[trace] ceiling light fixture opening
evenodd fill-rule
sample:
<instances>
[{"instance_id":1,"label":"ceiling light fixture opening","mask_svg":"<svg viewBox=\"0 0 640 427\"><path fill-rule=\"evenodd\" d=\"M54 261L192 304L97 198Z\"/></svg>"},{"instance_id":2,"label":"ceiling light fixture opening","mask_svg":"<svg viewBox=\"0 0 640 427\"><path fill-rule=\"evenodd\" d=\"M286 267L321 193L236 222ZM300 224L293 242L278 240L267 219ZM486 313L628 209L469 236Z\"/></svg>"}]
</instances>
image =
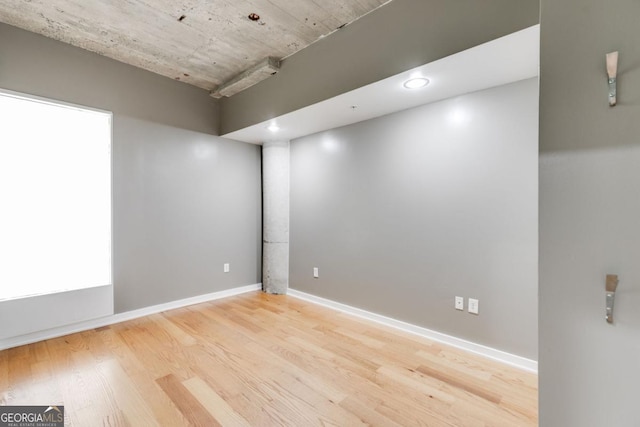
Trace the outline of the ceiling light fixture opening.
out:
<instances>
[{"instance_id":1,"label":"ceiling light fixture opening","mask_svg":"<svg viewBox=\"0 0 640 427\"><path fill-rule=\"evenodd\" d=\"M428 79L424 77L419 77L415 78L412 78L404 82L403 86L407 89L417 89L422 88L426 86L430 83L429 79Z\"/></svg>"}]
</instances>

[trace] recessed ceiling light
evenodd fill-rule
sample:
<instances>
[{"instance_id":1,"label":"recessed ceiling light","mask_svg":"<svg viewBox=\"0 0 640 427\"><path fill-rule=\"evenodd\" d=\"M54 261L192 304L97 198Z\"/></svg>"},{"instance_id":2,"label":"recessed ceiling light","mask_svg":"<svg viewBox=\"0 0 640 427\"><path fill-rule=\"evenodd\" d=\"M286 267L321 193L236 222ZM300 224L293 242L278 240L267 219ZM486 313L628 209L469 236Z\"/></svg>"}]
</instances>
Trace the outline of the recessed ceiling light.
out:
<instances>
[{"instance_id":1,"label":"recessed ceiling light","mask_svg":"<svg viewBox=\"0 0 640 427\"><path fill-rule=\"evenodd\" d=\"M280 128L277 124L273 123L269 125L267 129L272 132L274 133L280 130Z\"/></svg>"},{"instance_id":2,"label":"recessed ceiling light","mask_svg":"<svg viewBox=\"0 0 640 427\"><path fill-rule=\"evenodd\" d=\"M408 89L417 89L422 88L428 85L430 81L427 78L423 77L418 77L416 78L412 78L404 82L403 86Z\"/></svg>"}]
</instances>

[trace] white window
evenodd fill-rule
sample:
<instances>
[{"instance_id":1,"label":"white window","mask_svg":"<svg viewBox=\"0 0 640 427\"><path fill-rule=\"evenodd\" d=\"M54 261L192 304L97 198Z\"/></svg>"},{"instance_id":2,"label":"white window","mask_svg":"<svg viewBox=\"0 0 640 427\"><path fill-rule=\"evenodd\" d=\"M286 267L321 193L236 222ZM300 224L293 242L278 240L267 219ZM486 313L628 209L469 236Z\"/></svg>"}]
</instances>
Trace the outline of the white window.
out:
<instances>
[{"instance_id":1,"label":"white window","mask_svg":"<svg viewBox=\"0 0 640 427\"><path fill-rule=\"evenodd\" d=\"M71 106L8 92L0 91L0 300L11 299L111 284L111 113Z\"/></svg>"}]
</instances>

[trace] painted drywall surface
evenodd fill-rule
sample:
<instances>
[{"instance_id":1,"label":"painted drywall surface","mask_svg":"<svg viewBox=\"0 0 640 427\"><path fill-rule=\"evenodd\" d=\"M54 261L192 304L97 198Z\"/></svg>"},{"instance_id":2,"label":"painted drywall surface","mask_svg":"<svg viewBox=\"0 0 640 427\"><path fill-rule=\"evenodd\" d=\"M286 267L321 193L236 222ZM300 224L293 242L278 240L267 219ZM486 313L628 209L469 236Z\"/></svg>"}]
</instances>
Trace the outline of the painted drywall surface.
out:
<instances>
[{"instance_id":1,"label":"painted drywall surface","mask_svg":"<svg viewBox=\"0 0 640 427\"><path fill-rule=\"evenodd\" d=\"M640 32L636 17L640 15L640 3L631 1L608 2L573 0L561 2L543 0L541 9L540 166L540 200L539 335L540 426L551 427L637 426L640 418L638 399L640 395L640 289L640 141L640 47L637 42ZM619 49L618 105L612 109L608 105L605 54ZM615 301L614 324L605 323L605 275L619 274L620 281Z\"/></svg>"},{"instance_id":2,"label":"painted drywall surface","mask_svg":"<svg viewBox=\"0 0 640 427\"><path fill-rule=\"evenodd\" d=\"M261 236L260 147L129 118L115 117L114 129L113 173L114 177L114 259L115 307L117 313L174 300L260 282L261 273L260 246ZM223 263L230 263L230 273L223 273Z\"/></svg>"},{"instance_id":3,"label":"painted drywall surface","mask_svg":"<svg viewBox=\"0 0 640 427\"><path fill-rule=\"evenodd\" d=\"M218 101L209 96L207 91L155 74L125 64L33 33L0 23L0 88L12 90L106 110L119 114L210 134L218 135Z\"/></svg>"},{"instance_id":4,"label":"painted drywall surface","mask_svg":"<svg viewBox=\"0 0 640 427\"><path fill-rule=\"evenodd\" d=\"M230 98L222 99L221 128L223 134L270 119L427 63L537 24L539 16L539 0L533 0L455 0L395 0L288 58L284 61L278 74Z\"/></svg>"},{"instance_id":5,"label":"painted drywall surface","mask_svg":"<svg viewBox=\"0 0 640 427\"><path fill-rule=\"evenodd\" d=\"M296 289L391 317L531 359L537 359L537 252L538 128L537 79L531 79L415 108L380 118L294 140L291 144L291 233L290 286ZM455 295L480 299L479 316L454 310ZM313 279L313 267L319 267L319 279Z\"/></svg>"},{"instance_id":6,"label":"painted drywall surface","mask_svg":"<svg viewBox=\"0 0 640 427\"><path fill-rule=\"evenodd\" d=\"M113 301L114 295L113 284L69 291L0 301L0 323L2 327L0 331L0 348L4 348L13 337L21 336L58 327L113 315Z\"/></svg>"},{"instance_id":7,"label":"painted drywall surface","mask_svg":"<svg viewBox=\"0 0 640 427\"><path fill-rule=\"evenodd\" d=\"M229 141L217 136L216 103L205 91L12 27L0 24L0 88L13 90L113 111L113 267L115 312L119 313L161 303L260 282L261 274L261 216L260 147ZM231 273L223 274L223 263L231 263Z\"/></svg>"},{"instance_id":8,"label":"painted drywall surface","mask_svg":"<svg viewBox=\"0 0 640 427\"><path fill-rule=\"evenodd\" d=\"M640 229L637 224L640 213L640 145L541 154L540 164L540 420L542 426L636 426L640 415L637 402L640 391L640 288ZM605 322L605 274L618 274L620 281L616 295L613 326Z\"/></svg>"}]
</instances>

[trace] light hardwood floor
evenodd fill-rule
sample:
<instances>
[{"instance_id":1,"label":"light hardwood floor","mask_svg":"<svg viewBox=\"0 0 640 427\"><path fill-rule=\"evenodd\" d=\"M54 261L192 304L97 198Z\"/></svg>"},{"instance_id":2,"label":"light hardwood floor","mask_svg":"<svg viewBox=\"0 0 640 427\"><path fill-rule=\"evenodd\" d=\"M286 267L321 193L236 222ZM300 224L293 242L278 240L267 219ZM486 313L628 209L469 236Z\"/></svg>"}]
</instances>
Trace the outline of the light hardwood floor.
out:
<instances>
[{"instance_id":1,"label":"light hardwood floor","mask_svg":"<svg viewBox=\"0 0 640 427\"><path fill-rule=\"evenodd\" d=\"M537 376L428 340L381 326L286 296L274 296L256 292L166 312L139 319L0 352L0 405L36 405L64 404L67 426L218 426L305 426L324 425L347 426L363 425L396 426L537 426Z\"/></svg>"}]
</instances>

